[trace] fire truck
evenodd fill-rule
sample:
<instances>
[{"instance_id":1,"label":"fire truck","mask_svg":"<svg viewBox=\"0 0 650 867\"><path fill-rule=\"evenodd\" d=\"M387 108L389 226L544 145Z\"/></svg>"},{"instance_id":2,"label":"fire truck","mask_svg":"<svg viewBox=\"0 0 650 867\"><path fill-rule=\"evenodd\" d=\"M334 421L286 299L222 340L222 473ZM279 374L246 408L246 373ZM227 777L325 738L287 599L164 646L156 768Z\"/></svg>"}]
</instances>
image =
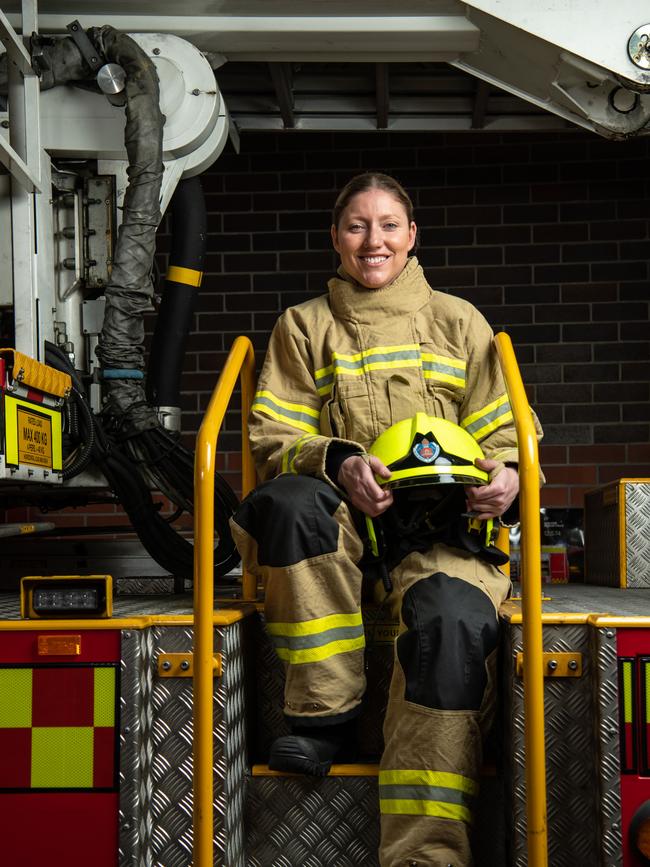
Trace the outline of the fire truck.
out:
<instances>
[{"instance_id":1,"label":"fire truck","mask_svg":"<svg viewBox=\"0 0 650 867\"><path fill-rule=\"evenodd\" d=\"M0 6L0 311L8 345L0 347L0 493L3 503L82 503L89 492L112 491L147 550L172 579L172 593L117 593L108 574L27 575L0 593L0 819L2 863L9 867L151 865L166 867L372 867L378 863L377 755L397 625L383 611L366 611L368 700L360 723L363 762L335 766L323 780L278 774L265 765L271 740L286 732L280 708L284 673L264 632L263 591L247 573L235 578L238 560L226 523L238 500L215 469L221 427L239 385L244 419L255 389L255 356L248 336L238 337L220 374L192 452L180 441L180 371L205 249L205 221L194 182L245 129L399 129L480 128L491 87L526 105L541 128L550 115L609 139L631 139L650 130L650 9L639 0L520 3L513 0L432 0L328 2L150 2L139 7L116 0L24 0ZM626 478L589 496L586 511L593 540L590 585L556 586L542 597L537 445L526 395L509 337L495 338L517 426L521 457L521 585L503 607L501 713L493 753L484 769L474 843L479 867L639 867L650 862L650 658L649 479ZM375 64L372 106L345 91L334 99L307 87L297 98L292 75L301 63L331 76L339 64ZM422 66L442 64L476 85L466 106L448 102L426 115L413 110ZM151 308L151 274L157 226L169 207L174 221L169 269L145 373L142 318ZM222 66L253 61L266 63L269 90L257 92L247 80L228 103L217 84ZM151 498L153 490L193 516L193 540L174 530ZM256 476L242 423L242 494L254 488ZM392 103L390 64L401 64L408 94ZM6 522L0 536L40 529Z\"/></svg>"}]
</instances>

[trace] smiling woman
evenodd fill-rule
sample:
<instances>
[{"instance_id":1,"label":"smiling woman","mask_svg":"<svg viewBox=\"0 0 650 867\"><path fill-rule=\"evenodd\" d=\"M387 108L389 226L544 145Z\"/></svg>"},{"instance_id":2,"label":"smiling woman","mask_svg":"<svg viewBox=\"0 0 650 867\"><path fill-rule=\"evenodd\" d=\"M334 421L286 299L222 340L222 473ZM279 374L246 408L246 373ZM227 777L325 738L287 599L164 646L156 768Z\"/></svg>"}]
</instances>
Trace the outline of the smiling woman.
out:
<instances>
[{"instance_id":1,"label":"smiling woman","mask_svg":"<svg viewBox=\"0 0 650 867\"><path fill-rule=\"evenodd\" d=\"M395 196L395 191L378 186L357 192L348 189L349 185L341 192L335 213L336 222L331 227L332 240L335 250L340 254L342 267L359 283L369 289L383 288L393 281L403 270L409 253L414 248L416 237L416 225L411 216L412 208L409 200L405 203Z\"/></svg>"},{"instance_id":2,"label":"smiling woman","mask_svg":"<svg viewBox=\"0 0 650 867\"><path fill-rule=\"evenodd\" d=\"M245 566L264 583L266 628L286 671L284 713L291 732L272 743L270 769L323 776L334 762L353 758L356 726L365 689L361 586L365 574L401 613L379 781L381 818L381 866L468 867L473 864L468 833L481 759L481 738L491 718L497 638L497 608L507 595L510 581L496 568L503 560L492 544L492 521L511 505L518 492L517 451L513 420L487 322L473 306L448 294L431 290L412 251L417 234L410 198L395 179L372 172L352 179L337 197L330 235L342 262L325 295L284 311L274 328L248 424L252 450L263 483L244 501L230 524ZM399 426L409 432L399 456L422 466L430 458L440 464L426 482L400 487L396 462L387 467L371 448L383 432ZM435 439L447 425L456 432L454 442L472 441L477 448L462 455ZM458 478L453 469L458 460L479 468L472 478Z\"/></svg>"}]
</instances>

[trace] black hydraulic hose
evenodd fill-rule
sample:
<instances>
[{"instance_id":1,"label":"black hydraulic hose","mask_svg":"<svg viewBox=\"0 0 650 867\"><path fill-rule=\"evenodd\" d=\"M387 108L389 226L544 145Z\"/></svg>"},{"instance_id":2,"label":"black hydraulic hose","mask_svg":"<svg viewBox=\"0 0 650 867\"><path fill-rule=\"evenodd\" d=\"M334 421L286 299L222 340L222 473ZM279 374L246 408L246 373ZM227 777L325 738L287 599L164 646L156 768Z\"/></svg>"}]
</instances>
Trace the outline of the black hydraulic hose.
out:
<instances>
[{"instance_id":1,"label":"black hydraulic hose","mask_svg":"<svg viewBox=\"0 0 650 867\"><path fill-rule=\"evenodd\" d=\"M86 425L86 436L85 440L81 446L79 452L70 465L63 467L62 475L64 480L70 479L78 475L88 467L93 457L95 446L95 438L91 412L82 395L77 389L73 387L72 394L74 401L81 410L81 414L85 421Z\"/></svg>"},{"instance_id":2,"label":"black hydraulic hose","mask_svg":"<svg viewBox=\"0 0 650 867\"><path fill-rule=\"evenodd\" d=\"M205 200L201 183L198 177L179 181L170 204L172 219L172 244L167 275L152 341L147 372L147 398L152 405L158 407L180 407L181 376L188 335L191 329L202 276L206 245L207 219Z\"/></svg>"},{"instance_id":3,"label":"black hydraulic hose","mask_svg":"<svg viewBox=\"0 0 650 867\"><path fill-rule=\"evenodd\" d=\"M66 355L53 343L45 340L45 354L47 363L55 369L67 373L71 376L73 384L71 398L75 409L70 412L71 421L74 421L75 430L70 429L73 437L79 441L79 450L72 463L63 467L62 476L65 481L78 475L90 465L95 447L95 428L91 411L85 400L83 393L83 385L77 373L72 367ZM85 429L85 437L78 428L79 417L83 420L83 425Z\"/></svg>"},{"instance_id":4,"label":"black hydraulic hose","mask_svg":"<svg viewBox=\"0 0 650 867\"><path fill-rule=\"evenodd\" d=\"M192 544L177 533L161 515L137 466L124 450L122 445L113 441L104 431L100 421L92 412L86 400L81 379L65 354L54 344L46 341L46 360L52 367L70 374L73 384L73 394L84 427L85 438L81 450L83 457L90 456L103 473L109 485L120 501L144 547L156 562L178 578L192 576L194 548ZM214 557L215 573L222 578L238 564L239 556L232 540L227 521L237 502L232 491L223 480L217 479L216 496L223 498L217 510L216 530L219 538ZM146 436L162 432L153 431L140 435ZM179 454L170 459L178 462ZM192 478L191 471L182 475ZM80 455L74 463L79 463Z\"/></svg>"}]
</instances>

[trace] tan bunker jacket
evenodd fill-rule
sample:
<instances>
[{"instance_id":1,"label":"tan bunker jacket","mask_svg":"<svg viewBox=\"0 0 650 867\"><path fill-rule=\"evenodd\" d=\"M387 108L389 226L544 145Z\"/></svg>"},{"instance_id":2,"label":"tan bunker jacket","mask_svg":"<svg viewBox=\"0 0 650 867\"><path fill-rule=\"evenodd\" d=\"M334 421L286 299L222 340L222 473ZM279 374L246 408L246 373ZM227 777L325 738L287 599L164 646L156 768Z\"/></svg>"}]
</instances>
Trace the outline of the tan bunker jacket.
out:
<instances>
[{"instance_id":1,"label":"tan bunker jacket","mask_svg":"<svg viewBox=\"0 0 650 867\"><path fill-rule=\"evenodd\" d=\"M305 473L335 484L326 474L326 453L332 439L357 444L366 449L389 426L420 411L460 424L480 443L486 456L504 462L517 462L516 433L489 325L474 307L461 299L430 289L416 258L411 258L398 278L384 289L370 290L352 283L344 273L329 281L329 293L289 309L280 317L273 332L249 422L251 445L260 476L264 481L282 472Z\"/></svg>"}]
</instances>

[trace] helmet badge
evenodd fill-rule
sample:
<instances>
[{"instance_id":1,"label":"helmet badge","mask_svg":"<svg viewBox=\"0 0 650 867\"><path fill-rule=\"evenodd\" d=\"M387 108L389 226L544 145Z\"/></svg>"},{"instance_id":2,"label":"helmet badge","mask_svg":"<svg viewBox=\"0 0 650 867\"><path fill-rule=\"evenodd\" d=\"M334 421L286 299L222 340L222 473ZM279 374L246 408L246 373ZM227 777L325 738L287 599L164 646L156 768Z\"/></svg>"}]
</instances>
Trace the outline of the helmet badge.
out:
<instances>
[{"instance_id":1,"label":"helmet badge","mask_svg":"<svg viewBox=\"0 0 650 867\"><path fill-rule=\"evenodd\" d=\"M431 464L438 456L441 450L438 444L424 437L421 441L417 443L413 446L412 451L416 459L426 464Z\"/></svg>"}]
</instances>

